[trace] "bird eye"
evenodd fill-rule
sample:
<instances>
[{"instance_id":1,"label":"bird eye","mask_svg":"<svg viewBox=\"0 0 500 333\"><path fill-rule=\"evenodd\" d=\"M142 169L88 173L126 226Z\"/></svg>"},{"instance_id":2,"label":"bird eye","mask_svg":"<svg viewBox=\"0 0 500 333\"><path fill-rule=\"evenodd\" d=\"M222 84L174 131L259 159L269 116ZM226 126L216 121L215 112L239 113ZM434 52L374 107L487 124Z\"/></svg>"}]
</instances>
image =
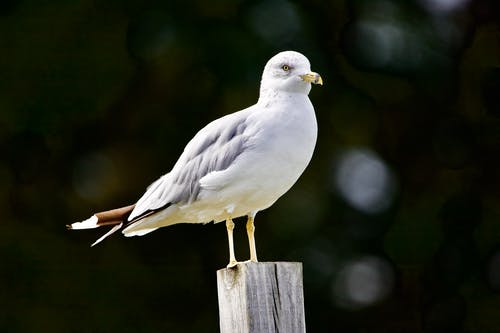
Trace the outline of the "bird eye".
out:
<instances>
[{"instance_id":1,"label":"bird eye","mask_svg":"<svg viewBox=\"0 0 500 333\"><path fill-rule=\"evenodd\" d=\"M283 69L281 70L288 71L290 70L290 66L286 65L283 65L281 68Z\"/></svg>"}]
</instances>

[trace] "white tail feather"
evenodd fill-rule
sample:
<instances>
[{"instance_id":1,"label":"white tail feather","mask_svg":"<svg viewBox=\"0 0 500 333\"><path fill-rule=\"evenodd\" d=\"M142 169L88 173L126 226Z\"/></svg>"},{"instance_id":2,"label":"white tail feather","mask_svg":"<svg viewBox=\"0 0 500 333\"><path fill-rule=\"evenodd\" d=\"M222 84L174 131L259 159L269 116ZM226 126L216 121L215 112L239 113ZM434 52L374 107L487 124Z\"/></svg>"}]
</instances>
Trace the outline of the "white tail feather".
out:
<instances>
[{"instance_id":1,"label":"white tail feather","mask_svg":"<svg viewBox=\"0 0 500 333\"><path fill-rule=\"evenodd\" d=\"M96 215L94 215L88 219L81 222L77 222L72 224L68 226L71 229L76 229L74 230L81 229L90 229L99 227L98 223L98 219Z\"/></svg>"},{"instance_id":2,"label":"white tail feather","mask_svg":"<svg viewBox=\"0 0 500 333\"><path fill-rule=\"evenodd\" d=\"M110 235L117 231L119 229L120 229L123 224L124 223L121 223L114 226L114 227L105 234L95 241L91 246L92 247L96 245L102 241Z\"/></svg>"}]
</instances>

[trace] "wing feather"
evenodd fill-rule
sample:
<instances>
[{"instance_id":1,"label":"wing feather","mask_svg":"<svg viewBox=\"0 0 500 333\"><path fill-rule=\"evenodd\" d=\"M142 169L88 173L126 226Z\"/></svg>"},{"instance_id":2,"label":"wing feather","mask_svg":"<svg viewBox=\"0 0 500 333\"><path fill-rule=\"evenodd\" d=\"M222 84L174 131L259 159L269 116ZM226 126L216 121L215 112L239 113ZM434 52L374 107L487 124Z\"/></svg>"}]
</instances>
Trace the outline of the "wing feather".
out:
<instances>
[{"instance_id":1,"label":"wing feather","mask_svg":"<svg viewBox=\"0 0 500 333\"><path fill-rule=\"evenodd\" d=\"M173 204L194 202L197 198L201 190L200 179L211 173L227 169L245 150L248 137L245 132L247 127L246 123L251 107L242 111L225 116L209 124L197 133L193 139L189 142L171 172L164 175L149 186L146 192L138 201L128 220L129 224L148 216Z\"/></svg>"}]
</instances>

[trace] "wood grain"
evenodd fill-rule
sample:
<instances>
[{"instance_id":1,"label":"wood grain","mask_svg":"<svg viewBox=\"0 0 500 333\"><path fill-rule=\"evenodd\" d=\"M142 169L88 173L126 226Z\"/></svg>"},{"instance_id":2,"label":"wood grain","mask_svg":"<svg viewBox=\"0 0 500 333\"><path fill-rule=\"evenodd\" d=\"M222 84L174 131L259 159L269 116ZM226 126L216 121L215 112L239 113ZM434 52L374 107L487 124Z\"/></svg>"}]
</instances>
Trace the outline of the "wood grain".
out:
<instances>
[{"instance_id":1,"label":"wood grain","mask_svg":"<svg viewBox=\"0 0 500 333\"><path fill-rule=\"evenodd\" d=\"M217 275L220 322L220 333L272 333L276 332L291 333L305 333L304 300L303 295L302 264L293 262L269 262L255 263L251 262L239 264L235 267L218 270Z\"/></svg>"}]
</instances>

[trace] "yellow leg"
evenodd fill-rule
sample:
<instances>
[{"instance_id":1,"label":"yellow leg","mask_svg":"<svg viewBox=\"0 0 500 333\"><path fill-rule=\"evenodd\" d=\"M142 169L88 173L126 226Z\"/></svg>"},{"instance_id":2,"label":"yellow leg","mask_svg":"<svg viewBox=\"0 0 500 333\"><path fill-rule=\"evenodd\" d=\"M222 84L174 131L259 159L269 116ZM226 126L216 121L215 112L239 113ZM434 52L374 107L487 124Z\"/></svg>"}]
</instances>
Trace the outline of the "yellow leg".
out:
<instances>
[{"instance_id":1,"label":"yellow leg","mask_svg":"<svg viewBox=\"0 0 500 333\"><path fill-rule=\"evenodd\" d=\"M250 216L249 214L246 226L249 244L250 252L250 261L253 262L258 262L257 258L255 242L254 233L255 229L254 222L254 218L251 214Z\"/></svg>"},{"instance_id":2,"label":"yellow leg","mask_svg":"<svg viewBox=\"0 0 500 333\"><path fill-rule=\"evenodd\" d=\"M235 258L234 249L233 234L234 226L234 222L229 218L227 219L226 220L226 225L228 237L229 249L229 254L230 258L229 263L227 266L228 268L233 267L237 264L237 262Z\"/></svg>"}]
</instances>

